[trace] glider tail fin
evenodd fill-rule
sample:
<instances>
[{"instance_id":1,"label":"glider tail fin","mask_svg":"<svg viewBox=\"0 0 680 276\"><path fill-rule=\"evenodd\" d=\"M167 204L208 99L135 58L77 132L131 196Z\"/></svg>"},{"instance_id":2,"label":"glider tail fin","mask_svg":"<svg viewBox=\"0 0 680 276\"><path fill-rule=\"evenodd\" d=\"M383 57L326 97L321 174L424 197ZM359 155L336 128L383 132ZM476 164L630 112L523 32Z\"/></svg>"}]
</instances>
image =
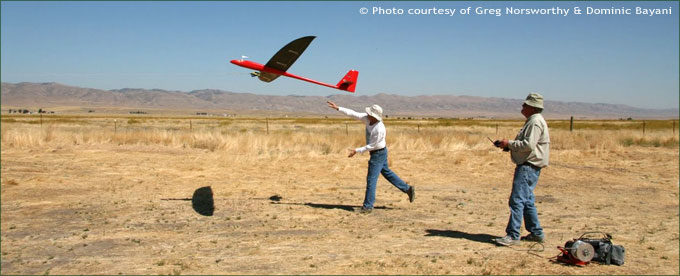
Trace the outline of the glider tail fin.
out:
<instances>
[{"instance_id":1,"label":"glider tail fin","mask_svg":"<svg viewBox=\"0 0 680 276\"><path fill-rule=\"evenodd\" d=\"M338 83L335 88L342 90L354 93L356 85L359 72L355 70L350 70Z\"/></svg>"}]
</instances>

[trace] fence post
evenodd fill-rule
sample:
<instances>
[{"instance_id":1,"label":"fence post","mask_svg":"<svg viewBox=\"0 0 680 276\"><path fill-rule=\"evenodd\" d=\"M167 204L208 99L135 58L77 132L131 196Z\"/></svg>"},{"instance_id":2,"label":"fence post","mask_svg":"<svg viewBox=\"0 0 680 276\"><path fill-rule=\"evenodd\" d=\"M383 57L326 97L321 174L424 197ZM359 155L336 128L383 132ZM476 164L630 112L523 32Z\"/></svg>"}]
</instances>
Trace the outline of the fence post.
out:
<instances>
[{"instance_id":1,"label":"fence post","mask_svg":"<svg viewBox=\"0 0 680 276\"><path fill-rule=\"evenodd\" d=\"M43 122L42 113L41 115L40 113L40 126L42 130Z\"/></svg>"},{"instance_id":2,"label":"fence post","mask_svg":"<svg viewBox=\"0 0 680 276\"><path fill-rule=\"evenodd\" d=\"M673 136L675 136L675 121L673 121Z\"/></svg>"},{"instance_id":3,"label":"fence post","mask_svg":"<svg viewBox=\"0 0 680 276\"><path fill-rule=\"evenodd\" d=\"M190 132L192 132L192 122L190 119Z\"/></svg>"},{"instance_id":4,"label":"fence post","mask_svg":"<svg viewBox=\"0 0 680 276\"><path fill-rule=\"evenodd\" d=\"M420 132L420 124L418 124L418 132Z\"/></svg>"},{"instance_id":5,"label":"fence post","mask_svg":"<svg viewBox=\"0 0 680 276\"><path fill-rule=\"evenodd\" d=\"M498 123L496 123L496 135L498 135Z\"/></svg>"},{"instance_id":6,"label":"fence post","mask_svg":"<svg viewBox=\"0 0 680 276\"><path fill-rule=\"evenodd\" d=\"M114 133L117 133L117 119L114 119Z\"/></svg>"},{"instance_id":7,"label":"fence post","mask_svg":"<svg viewBox=\"0 0 680 276\"><path fill-rule=\"evenodd\" d=\"M346 134L348 137L348 123L346 123Z\"/></svg>"},{"instance_id":8,"label":"fence post","mask_svg":"<svg viewBox=\"0 0 680 276\"><path fill-rule=\"evenodd\" d=\"M642 128L643 136L645 135L645 121L643 120Z\"/></svg>"},{"instance_id":9,"label":"fence post","mask_svg":"<svg viewBox=\"0 0 680 276\"><path fill-rule=\"evenodd\" d=\"M571 116L570 121L570 132L573 132L573 116Z\"/></svg>"},{"instance_id":10,"label":"fence post","mask_svg":"<svg viewBox=\"0 0 680 276\"><path fill-rule=\"evenodd\" d=\"M266 133L268 136L269 132L268 118L266 118Z\"/></svg>"}]
</instances>

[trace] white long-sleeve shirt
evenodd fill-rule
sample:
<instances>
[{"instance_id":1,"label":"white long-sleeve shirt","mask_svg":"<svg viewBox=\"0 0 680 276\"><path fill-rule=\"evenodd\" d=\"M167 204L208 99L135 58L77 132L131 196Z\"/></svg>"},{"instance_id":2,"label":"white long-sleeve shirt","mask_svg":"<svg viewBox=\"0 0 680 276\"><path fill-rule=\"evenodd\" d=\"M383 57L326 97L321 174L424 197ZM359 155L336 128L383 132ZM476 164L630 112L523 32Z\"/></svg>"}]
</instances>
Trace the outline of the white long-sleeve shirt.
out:
<instances>
[{"instance_id":1,"label":"white long-sleeve shirt","mask_svg":"<svg viewBox=\"0 0 680 276\"><path fill-rule=\"evenodd\" d=\"M372 151L381 149L385 148L386 144L385 140L386 134L386 129L382 121L379 121L371 126L367 113L360 113L353 110L347 108L339 107L338 110L348 116L360 121L364 122L366 126L366 145L355 149L358 153L362 153L366 151Z\"/></svg>"},{"instance_id":2,"label":"white long-sleeve shirt","mask_svg":"<svg viewBox=\"0 0 680 276\"><path fill-rule=\"evenodd\" d=\"M511 158L514 163L519 165L527 162L540 168L547 167L549 162L549 147L550 141L548 127L543 117L539 112L530 116L514 140L510 140L508 146L511 151Z\"/></svg>"}]
</instances>

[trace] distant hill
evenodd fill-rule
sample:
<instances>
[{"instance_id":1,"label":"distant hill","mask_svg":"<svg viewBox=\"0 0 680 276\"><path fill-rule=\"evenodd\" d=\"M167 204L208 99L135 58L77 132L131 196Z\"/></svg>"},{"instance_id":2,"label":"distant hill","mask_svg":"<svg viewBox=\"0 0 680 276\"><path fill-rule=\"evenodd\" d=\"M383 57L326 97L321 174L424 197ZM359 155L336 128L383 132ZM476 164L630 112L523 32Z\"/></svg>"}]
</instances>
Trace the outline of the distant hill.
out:
<instances>
[{"instance_id":1,"label":"distant hill","mask_svg":"<svg viewBox=\"0 0 680 276\"><path fill-rule=\"evenodd\" d=\"M258 111L328 115L337 113L326 106L325 101L330 100L342 106L358 110L375 103L381 105L389 116L466 117L499 118L521 118L519 111L523 99L492 98L469 96L435 95L415 96L404 96L389 94L379 94L371 96L348 94L338 94L327 96L284 96L262 95L206 89L188 92L176 91L137 89L128 88L112 90L103 90L70 86L57 83L6 83L2 82L0 101L2 107L29 108L77 107L90 108L105 107L128 108L145 108L179 110L201 110ZM578 118L678 118L678 109L645 109L622 105L599 103L595 104L572 102L546 101L544 115L548 118L567 118L571 116Z\"/></svg>"}]
</instances>

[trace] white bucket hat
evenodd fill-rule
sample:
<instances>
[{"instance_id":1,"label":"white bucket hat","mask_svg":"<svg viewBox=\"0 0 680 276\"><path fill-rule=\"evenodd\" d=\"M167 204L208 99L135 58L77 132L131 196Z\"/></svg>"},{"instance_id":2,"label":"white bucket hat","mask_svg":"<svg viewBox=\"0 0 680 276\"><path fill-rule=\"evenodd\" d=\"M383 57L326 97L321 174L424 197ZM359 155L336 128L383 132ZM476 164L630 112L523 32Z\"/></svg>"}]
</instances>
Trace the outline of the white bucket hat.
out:
<instances>
[{"instance_id":1,"label":"white bucket hat","mask_svg":"<svg viewBox=\"0 0 680 276\"><path fill-rule=\"evenodd\" d=\"M366 109L365 109L367 114L375 118L379 121L383 121L382 120L383 109L378 105L375 105L375 104L370 107L366 107Z\"/></svg>"},{"instance_id":2,"label":"white bucket hat","mask_svg":"<svg viewBox=\"0 0 680 276\"><path fill-rule=\"evenodd\" d=\"M537 93L530 93L527 97L523 103L533 107L543 109L543 96Z\"/></svg>"}]
</instances>

